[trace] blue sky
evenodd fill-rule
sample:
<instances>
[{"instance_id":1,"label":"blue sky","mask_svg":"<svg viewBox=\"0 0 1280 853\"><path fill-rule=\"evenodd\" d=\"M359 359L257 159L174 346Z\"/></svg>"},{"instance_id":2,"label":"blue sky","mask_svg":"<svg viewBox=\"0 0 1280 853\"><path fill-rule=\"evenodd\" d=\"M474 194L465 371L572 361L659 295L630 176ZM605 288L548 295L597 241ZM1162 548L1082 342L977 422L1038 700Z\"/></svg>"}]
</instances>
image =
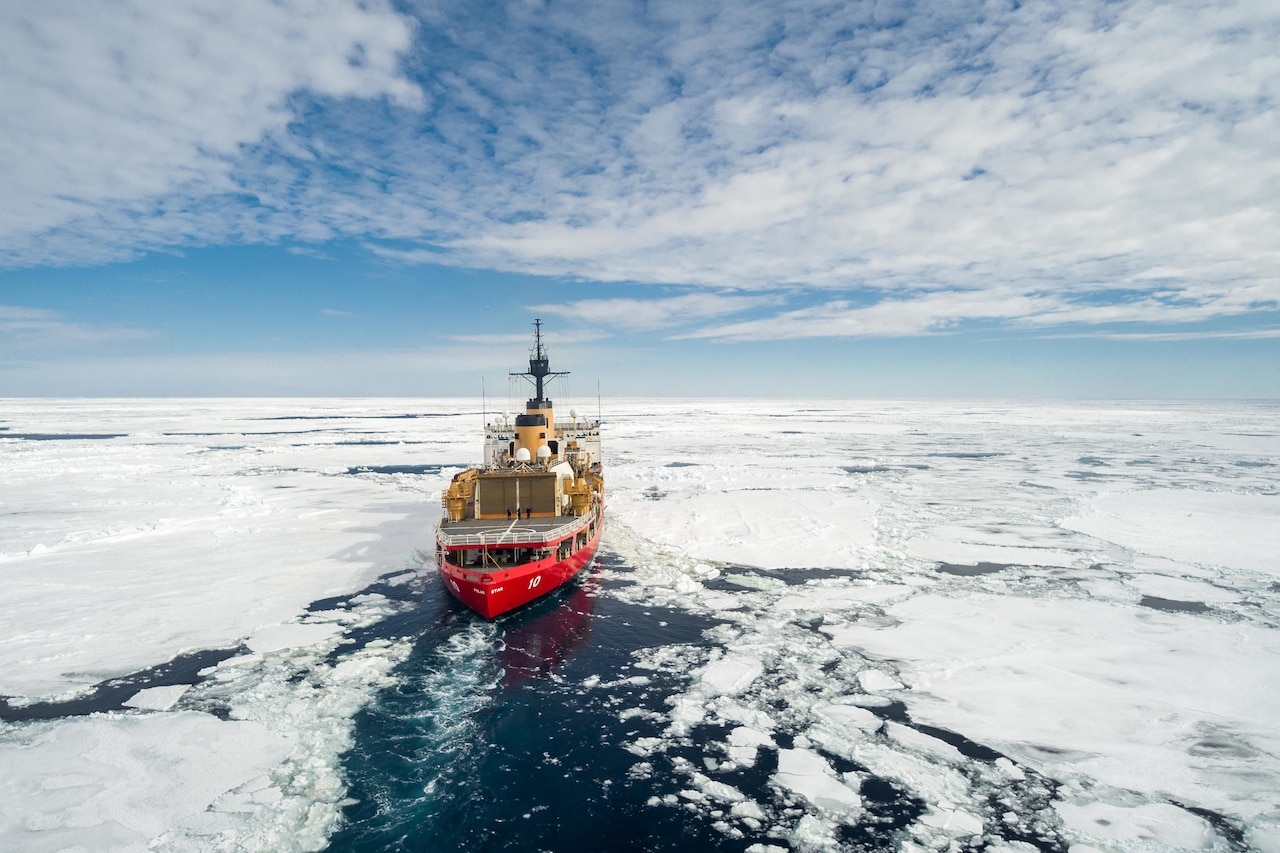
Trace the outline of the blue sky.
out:
<instances>
[{"instance_id":1,"label":"blue sky","mask_svg":"<svg viewBox=\"0 0 1280 853\"><path fill-rule=\"evenodd\" d=\"M1274 3L535 2L132 2L4 3L0 18L0 395L460 395L505 393L506 370L521 366L533 317L543 317L553 360L580 396L645 394L873 397L1280 397L1280 13Z\"/></svg>"}]
</instances>

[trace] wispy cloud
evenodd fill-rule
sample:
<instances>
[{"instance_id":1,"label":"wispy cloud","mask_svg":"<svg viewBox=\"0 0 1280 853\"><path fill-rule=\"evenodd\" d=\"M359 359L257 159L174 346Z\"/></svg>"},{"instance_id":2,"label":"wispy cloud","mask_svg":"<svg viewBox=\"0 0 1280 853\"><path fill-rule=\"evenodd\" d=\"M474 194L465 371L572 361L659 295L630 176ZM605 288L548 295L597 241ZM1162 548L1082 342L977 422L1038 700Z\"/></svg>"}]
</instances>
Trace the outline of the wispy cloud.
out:
<instances>
[{"instance_id":1,"label":"wispy cloud","mask_svg":"<svg viewBox=\"0 0 1280 853\"><path fill-rule=\"evenodd\" d=\"M438 264L447 262L448 256L439 249L427 248L403 249L371 243L366 243L364 247L377 257L397 263L410 265L423 264Z\"/></svg>"},{"instance_id":2,"label":"wispy cloud","mask_svg":"<svg viewBox=\"0 0 1280 853\"><path fill-rule=\"evenodd\" d=\"M1126 332L1092 331L1086 334L1079 333L1070 335L1046 335L1047 338L1084 338L1129 341L1182 341L1205 340L1263 340L1280 338L1280 328L1268 328L1266 329L1244 330L1216 329L1207 331L1148 332Z\"/></svg>"},{"instance_id":3,"label":"wispy cloud","mask_svg":"<svg viewBox=\"0 0 1280 853\"><path fill-rule=\"evenodd\" d=\"M779 304L780 297L765 295L743 295L697 292L673 297L592 299L557 305L551 304L531 307L537 313L564 317L591 325L596 324L621 329L643 331L660 329L667 330L763 306Z\"/></svg>"},{"instance_id":4,"label":"wispy cloud","mask_svg":"<svg viewBox=\"0 0 1280 853\"><path fill-rule=\"evenodd\" d=\"M619 328L653 329L686 323L681 336L723 338L936 334L981 321L1037 328L1122 322L1199 323L1273 310L1280 300L1280 62L1280 12L1269 2L1053 2L982 6L903 2L818 5L807 2L471 4L352 2L159 6L140 1L117 8L11 5L0 12L0 68L18 107L0 116L0 216L0 251L11 265L92 261L147 248L238 241L357 239L386 261L467 266L602 281L675 285L707 292L633 300L602 298L539 310Z\"/></svg>"},{"instance_id":5,"label":"wispy cloud","mask_svg":"<svg viewBox=\"0 0 1280 853\"><path fill-rule=\"evenodd\" d=\"M291 99L302 91L339 99L386 98L409 109L423 105L422 91L399 73L399 56L410 44L412 25L382 2L207 2L163 4L126 0L120 3L6 4L0 11L0 74L6 93L0 135L0 258L17 265L70 259L94 261L156 246L196 244L266 236L259 214L275 205L258 179L246 181L240 171L248 151L296 147L288 127L296 116Z\"/></svg>"},{"instance_id":6,"label":"wispy cloud","mask_svg":"<svg viewBox=\"0 0 1280 853\"><path fill-rule=\"evenodd\" d=\"M80 323L69 321L61 314L54 311L17 306L0 305L0 351L11 353L36 352L47 353L72 350L82 350L87 347L147 340L155 337L156 333L150 330L109 325Z\"/></svg>"},{"instance_id":7,"label":"wispy cloud","mask_svg":"<svg viewBox=\"0 0 1280 853\"><path fill-rule=\"evenodd\" d=\"M870 304L856 305L844 300L829 300L816 305L739 322L708 325L672 335L676 338L702 338L726 341L773 340L832 337L892 337L950 334L971 330L975 323L1000 325L1012 329L1049 329L1076 326L1091 326L1104 335L1106 327L1118 324L1189 324L1255 313L1280 323L1280 306L1273 302L1261 304L1235 298L1234 293L1192 301L1179 293L1143 294L1088 294L1087 299L1046 292L1024 293L1013 287L993 287L982 290L941 290L884 298Z\"/></svg>"}]
</instances>

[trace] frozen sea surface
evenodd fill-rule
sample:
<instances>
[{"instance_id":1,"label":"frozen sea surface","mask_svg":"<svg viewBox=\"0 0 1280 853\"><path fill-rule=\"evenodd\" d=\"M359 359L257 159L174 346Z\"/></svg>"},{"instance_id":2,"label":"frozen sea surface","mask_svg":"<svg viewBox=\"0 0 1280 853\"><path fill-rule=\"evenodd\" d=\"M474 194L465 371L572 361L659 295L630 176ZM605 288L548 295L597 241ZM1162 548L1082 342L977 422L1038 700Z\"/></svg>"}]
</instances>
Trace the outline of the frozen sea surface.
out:
<instances>
[{"instance_id":1,"label":"frozen sea surface","mask_svg":"<svg viewBox=\"0 0 1280 853\"><path fill-rule=\"evenodd\" d=\"M827 850L1280 850L1280 408L1273 404L1076 404L613 401L605 410L610 516L598 565L570 590L490 624L449 600L414 549L429 553L441 487L479 454L480 407L468 400L3 401L0 411L0 849L10 850Z\"/></svg>"}]
</instances>

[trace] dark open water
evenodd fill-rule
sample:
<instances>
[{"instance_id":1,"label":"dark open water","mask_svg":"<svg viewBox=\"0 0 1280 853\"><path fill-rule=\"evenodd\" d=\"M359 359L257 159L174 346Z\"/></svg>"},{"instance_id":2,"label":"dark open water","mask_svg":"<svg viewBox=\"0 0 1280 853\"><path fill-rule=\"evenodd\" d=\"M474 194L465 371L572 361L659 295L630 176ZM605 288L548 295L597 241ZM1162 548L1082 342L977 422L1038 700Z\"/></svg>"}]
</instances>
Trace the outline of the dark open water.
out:
<instances>
[{"instance_id":1,"label":"dark open water","mask_svg":"<svg viewBox=\"0 0 1280 853\"><path fill-rule=\"evenodd\" d=\"M673 675L635 668L632 653L650 646L703 643L701 633L713 624L684 613L626 604L604 594L596 566L570 589L488 624L446 595L438 584L429 584L423 599L423 631L410 658L398 668L396 686L383 692L357 719L356 744L345 760L353 803L345 810L347 825L331 839L334 851L415 850L609 850L744 849L682 808L649 805L650 798L672 793L672 781L661 767L645 778L631 771L642 760L622 746L638 737L659 735L663 723L619 715L624 709L644 708L666 716L666 698L681 687Z\"/></svg>"},{"instance_id":2,"label":"dark open water","mask_svg":"<svg viewBox=\"0 0 1280 853\"><path fill-rule=\"evenodd\" d=\"M688 673L638 668L635 653L658 646L710 647L702 633L716 623L682 611L628 604L609 594L610 586L625 584L614 571L601 578L599 562L574 585L528 608L490 623L475 616L445 593L432 574L421 590L420 607L381 627L383 636L403 636L410 625L420 630L411 656L395 672L396 681L357 717L354 748L344 757L351 801L345 810L345 826L331 838L333 851L630 851L745 850L753 844L789 845L770 829L785 835L800 813L786 808L768 781L777 768L777 752L764 748L754 766L716 774L716 778L790 818L752 828L730 819L735 834L724 832L723 812L674 796L691 785L676 763L702 767L703 743L724 742L728 730L706 725L694 730L688 746L672 746L649 757L632 754L624 745L664 734L671 698L686 687ZM924 805L891 782L871 778L862 788L865 816L857 827L841 827L839 840L843 849L891 850L896 833L924 812ZM906 723L905 710L897 702L882 713ZM625 569L613 554L599 555L606 569ZM837 770L855 769L852 763L827 755ZM787 732L774 732L780 747L792 746ZM643 708L654 716L620 713Z\"/></svg>"}]
</instances>

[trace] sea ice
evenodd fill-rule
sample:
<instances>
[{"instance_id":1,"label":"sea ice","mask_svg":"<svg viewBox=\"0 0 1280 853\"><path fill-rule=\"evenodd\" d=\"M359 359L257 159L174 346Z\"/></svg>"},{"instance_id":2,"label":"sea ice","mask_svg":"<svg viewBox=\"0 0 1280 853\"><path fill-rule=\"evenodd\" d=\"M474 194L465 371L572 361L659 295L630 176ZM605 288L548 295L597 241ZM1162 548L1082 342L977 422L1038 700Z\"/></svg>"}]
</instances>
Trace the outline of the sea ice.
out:
<instances>
[{"instance_id":1,"label":"sea ice","mask_svg":"<svg viewBox=\"0 0 1280 853\"><path fill-rule=\"evenodd\" d=\"M204 713L184 712L141 716L112 715L45 723L23 730L5 732L0 745L0 838L9 850L64 849L146 849L147 843L167 830L199 816L221 795L270 771L286 757L288 744L255 721L221 721Z\"/></svg>"},{"instance_id":2,"label":"sea ice","mask_svg":"<svg viewBox=\"0 0 1280 853\"><path fill-rule=\"evenodd\" d=\"M1280 789L1280 766L1240 762L1212 749L1197 750L1198 731L1220 730L1251 755L1280 754L1280 732L1276 728L1277 694L1272 685L1280 684L1280 633L1245 623L1225 623L1101 602L973 595L962 600L924 595L891 606L899 623L895 628L848 625L831 630L834 644L897 658L914 693L911 708L915 718L965 733L1051 775L1085 773L1117 788L1160 791L1165 796L1253 817L1274 806L1259 784L1264 777Z\"/></svg>"},{"instance_id":3,"label":"sea ice","mask_svg":"<svg viewBox=\"0 0 1280 853\"><path fill-rule=\"evenodd\" d=\"M610 541L621 555L662 553L637 580L635 602L661 587L643 579L701 559L733 566L716 589L715 614L737 629L707 633L727 650L748 637L762 646L762 671L727 706L711 703L719 719L746 719L753 707L767 713L802 746L852 760L919 797L930 807L909 837L939 850L971 832L998 850L1026 849L1022 837L1051 837L1072 848L1109 844L1079 822L1062 821L1047 803L1078 803L1077 784L1114 809L1117 838L1154 840L1135 804L1177 804L1221 813L1228 828L1209 832L1221 847L1235 825L1256 849L1269 850L1280 823L1270 792L1280 788L1280 595L1274 471L1280 454L1276 409L1268 404L1187 404L819 403L796 406L726 401L713 407L646 403L645 411L665 428L634 437L615 473L611 506L637 533ZM876 690L892 690L914 723L843 728L830 718L832 701L841 695L878 710ZM791 583L749 569L849 569L829 584ZM978 759L913 727L919 722L961 733L980 754L998 750L1009 757ZM664 470L668 434L681 433L689 466ZM728 449L708 436L713 424L750 422ZM703 708L709 685L698 679L671 708L677 717L684 700ZM1013 820L982 825L983 804L997 797ZM701 611L704 601L665 595L652 600ZM728 744L730 759L744 766L756 748ZM799 507L804 523L794 527L770 520ZM940 565L983 565L982 573L938 571ZM1209 825L1185 808L1183 826ZM829 832L815 816L815 839Z\"/></svg>"},{"instance_id":4,"label":"sea ice","mask_svg":"<svg viewBox=\"0 0 1280 853\"><path fill-rule=\"evenodd\" d=\"M1018 838L1048 838L1063 849L1231 847L1233 826L1250 851L1280 852L1280 602L1275 475L1280 454L1276 408L1269 404L767 402L618 401L607 415L610 501L603 594L636 604L685 608L715 623L701 641L646 648L634 664L685 685L669 701L666 733L623 744L656 768L671 762L703 722L731 727L692 767L748 769L783 743L765 791L681 769L669 788L703 795L693 819L712 820L708 804L722 803L727 834L763 821L774 838L840 849L839 823L864 816L856 781L833 768L849 760L927 809L895 838L903 850L960 847L979 832L991 850L1025 850ZM28 441L0 436L0 491L7 524L0 528L0 690L17 709L154 667L195 649L239 650L188 691L141 687L130 712L0 727L0 846L210 846L218 838L324 847L345 796L341 762L355 714L413 643L375 644L330 661L341 632L385 618L397 605L377 595L349 598L380 575L429 564L430 531L448 475L479 454L467 419L475 401L5 401L4 418L14 433L78 433L90 422L109 439ZM419 686L453 710L430 748L444 754L475 737L473 718L494 687L480 664L492 651L492 625L450 639L448 677ZM963 750L919 731L920 724L946 729L969 741ZM435 414L430 431L398 416L411 410ZM985 562L983 575L938 570ZM424 474L386 473L412 459Z\"/></svg>"},{"instance_id":5,"label":"sea ice","mask_svg":"<svg viewBox=\"0 0 1280 853\"><path fill-rule=\"evenodd\" d=\"M162 686L140 690L132 697L123 703L124 706L146 710L165 711L173 707L184 694L190 689L190 685L180 685Z\"/></svg>"},{"instance_id":6,"label":"sea ice","mask_svg":"<svg viewBox=\"0 0 1280 853\"><path fill-rule=\"evenodd\" d=\"M1105 493L1085 503L1081 513L1061 520L1061 526L1147 554L1158 555L1183 562L1242 569L1280 578L1280 496L1280 495L1162 489Z\"/></svg>"},{"instance_id":7,"label":"sea ice","mask_svg":"<svg viewBox=\"0 0 1280 853\"><path fill-rule=\"evenodd\" d=\"M879 670L867 669L858 673L858 682L862 689L871 692L898 690L904 686L896 679Z\"/></svg>"},{"instance_id":8,"label":"sea ice","mask_svg":"<svg viewBox=\"0 0 1280 853\"><path fill-rule=\"evenodd\" d=\"M741 693L762 671L762 665L758 659L742 654L729 654L708 664L700 671L701 681L716 693L725 694Z\"/></svg>"},{"instance_id":9,"label":"sea ice","mask_svg":"<svg viewBox=\"0 0 1280 853\"><path fill-rule=\"evenodd\" d=\"M1214 843L1214 836L1208 825L1202 818L1167 803L1148 803L1127 807L1098 802L1079 804L1065 802L1055 804L1055 808L1067 824L1083 836L1102 844L1127 846L1153 842L1173 849L1186 850L1208 849Z\"/></svg>"},{"instance_id":10,"label":"sea ice","mask_svg":"<svg viewBox=\"0 0 1280 853\"><path fill-rule=\"evenodd\" d=\"M778 768L773 778L779 786L803 797L824 813L842 819L848 820L856 816L861 808L861 799L856 791L836 778L828 762L815 752L805 749L779 749L778 754Z\"/></svg>"}]
</instances>

